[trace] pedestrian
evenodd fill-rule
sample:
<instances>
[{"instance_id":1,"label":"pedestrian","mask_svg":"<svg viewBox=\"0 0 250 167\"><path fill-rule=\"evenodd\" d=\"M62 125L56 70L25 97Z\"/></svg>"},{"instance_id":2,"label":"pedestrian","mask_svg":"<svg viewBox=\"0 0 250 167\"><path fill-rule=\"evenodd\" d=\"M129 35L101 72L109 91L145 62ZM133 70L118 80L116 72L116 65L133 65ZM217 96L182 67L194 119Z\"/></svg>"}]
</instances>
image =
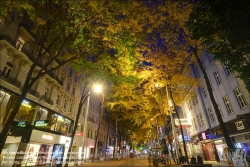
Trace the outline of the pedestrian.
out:
<instances>
[{"instance_id":1,"label":"pedestrian","mask_svg":"<svg viewBox=\"0 0 250 167\"><path fill-rule=\"evenodd\" d=\"M149 167L151 167L152 159L152 154L150 152L148 158Z\"/></svg>"},{"instance_id":2,"label":"pedestrian","mask_svg":"<svg viewBox=\"0 0 250 167\"><path fill-rule=\"evenodd\" d=\"M196 159L193 155L191 158L190 164L196 164Z\"/></svg>"},{"instance_id":3,"label":"pedestrian","mask_svg":"<svg viewBox=\"0 0 250 167\"><path fill-rule=\"evenodd\" d=\"M199 164L203 164L203 160L201 156L199 154L197 157L197 163Z\"/></svg>"},{"instance_id":4,"label":"pedestrian","mask_svg":"<svg viewBox=\"0 0 250 167\"><path fill-rule=\"evenodd\" d=\"M158 160L158 159L157 155L154 155L153 159L153 163L154 167L159 167Z\"/></svg>"}]
</instances>

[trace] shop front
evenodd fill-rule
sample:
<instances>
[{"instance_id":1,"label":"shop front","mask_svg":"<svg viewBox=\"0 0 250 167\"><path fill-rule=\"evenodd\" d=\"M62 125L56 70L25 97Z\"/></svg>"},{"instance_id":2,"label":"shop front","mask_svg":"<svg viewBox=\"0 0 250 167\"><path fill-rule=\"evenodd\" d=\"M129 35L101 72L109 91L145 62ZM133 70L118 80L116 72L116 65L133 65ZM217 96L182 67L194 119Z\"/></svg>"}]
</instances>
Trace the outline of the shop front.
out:
<instances>
[{"instance_id":1,"label":"shop front","mask_svg":"<svg viewBox=\"0 0 250 167\"><path fill-rule=\"evenodd\" d=\"M211 161L219 161L219 157L214 143L212 139L213 138L213 134L211 130L207 130L199 134L200 143L203 151L204 156L204 160Z\"/></svg>"},{"instance_id":2,"label":"shop front","mask_svg":"<svg viewBox=\"0 0 250 167\"><path fill-rule=\"evenodd\" d=\"M249 115L238 115L238 118L234 120L227 123L226 122L226 127L230 137L235 146L235 148L241 148L244 153L250 152L250 140L249 142L250 136L250 132L249 123L250 123L249 119ZM213 139L219 156L220 161L225 161L223 153L223 149L226 148L227 148L223 135L223 133L220 127L217 127L213 129L213 133L214 137Z\"/></svg>"},{"instance_id":3,"label":"shop front","mask_svg":"<svg viewBox=\"0 0 250 167\"><path fill-rule=\"evenodd\" d=\"M197 157L197 155L199 155L203 157L204 157L203 153L199 140L199 136L197 135L195 136L194 136L190 139L191 140L187 142L187 146L189 149L188 156L190 157L192 156Z\"/></svg>"},{"instance_id":4,"label":"shop front","mask_svg":"<svg viewBox=\"0 0 250 167\"><path fill-rule=\"evenodd\" d=\"M60 164L61 164L66 160L67 154L68 151L71 138L67 136L64 136L50 133L42 131L37 130L33 130L32 133L26 152L27 152L26 160L29 159L27 166L37 165L40 166L53 163Z\"/></svg>"},{"instance_id":5,"label":"shop front","mask_svg":"<svg viewBox=\"0 0 250 167\"><path fill-rule=\"evenodd\" d=\"M1 160L0 164L8 166L14 164L18 167L20 166L35 165L44 165L51 162L50 158L54 150L56 143L62 147L63 153L67 153L71 137L67 137L71 135L73 121L66 117L40 105L28 99L24 99L15 118L13 122L9 133L7 139L3 148L3 154L1 154ZM1 114L5 119L8 108L12 108L14 104L10 102L10 98L14 101L18 99L18 95L5 91L8 93L2 101L1 110ZM4 125L4 119L1 119L1 125ZM66 154L62 154L62 158L64 158Z\"/></svg>"}]
</instances>

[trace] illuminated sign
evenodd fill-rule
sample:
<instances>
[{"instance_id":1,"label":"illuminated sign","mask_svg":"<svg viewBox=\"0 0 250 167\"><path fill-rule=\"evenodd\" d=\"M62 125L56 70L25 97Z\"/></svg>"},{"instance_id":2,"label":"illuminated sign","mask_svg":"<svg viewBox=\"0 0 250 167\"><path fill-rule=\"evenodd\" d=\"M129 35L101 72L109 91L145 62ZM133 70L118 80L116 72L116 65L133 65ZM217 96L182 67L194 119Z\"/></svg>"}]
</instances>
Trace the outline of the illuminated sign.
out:
<instances>
[{"instance_id":1,"label":"illuminated sign","mask_svg":"<svg viewBox=\"0 0 250 167\"><path fill-rule=\"evenodd\" d=\"M27 126L26 122L22 121L21 121L17 123L17 126L20 127L26 127Z\"/></svg>"},{"instance_id":2,"label":"illuminated sign","mask_svg":"<svg viewBox=\"0 0 250 167\"><path fill-rule=\"evenodd\" d=\"M83 133L81 132L77 133L75 133L75 136L83 136Z\"/></svg>"},{"instance_id":3,"label":"illuminated sign","mask_svg":"<svg viewBox=\"0 0 250 167\"><path fill-rule=\"evenodd\" d=\"M33 106L29 105L29 101L25 100L24 99L21 105L27 107L27 108L31 108Z\"/></svg>"},{"instance_id":4,"label":"illuminated sign","mask_svg":"<svg viewBox=\"0 0 250 167\"><path fill-rule=\"evenodd\" d=\"M201 134L203 135L202 136L203 140L207 139L206 136L205 132Z\"/></svg>"},{"instance_id":5,"label":"illuminated sign","mask_svg":"<svg viewBox=\"0 0 250 167\"><path fill-rule=\"evenodd\" d=\"M38 120L37 122L36 120L34 126L37 127L46 127L48 125L49 121L50 120Z\"/></svg>"},{"instance_id":6,"label":"illuminated sign","mask_svg":"<svg viewBox=\"0 0 250 167\"><path fill-rule=\"evenodd\" d=\"M235 122L235 123L237 130L241 130L245 129L244 125L242 121L237 121L239 122Z\"/></svg>"},{"instance_id":7,"label":"illuminated sign","mask_svg":"<svg viewBox=\"0 0 250 167\"><path fill-rule=\"evenodd\" d=\"M180 119L180 122L179 121L178 119L175 119L175 125L180 126L180 124L181 122L182 127L183 125L187 126L191 126L191 124L188 119Z\"/></svg>"},{"instance_id":8,"label":"illuminated sign","mask_svg":"<svg viewBox=\"0 0 250 167\"><path fill-rule=\"evenodd\" d=\"M53 140L53 136L49 135L47 135L43 134L42 137L44 139L49 140Z\"/></svg>"}]
</instances>

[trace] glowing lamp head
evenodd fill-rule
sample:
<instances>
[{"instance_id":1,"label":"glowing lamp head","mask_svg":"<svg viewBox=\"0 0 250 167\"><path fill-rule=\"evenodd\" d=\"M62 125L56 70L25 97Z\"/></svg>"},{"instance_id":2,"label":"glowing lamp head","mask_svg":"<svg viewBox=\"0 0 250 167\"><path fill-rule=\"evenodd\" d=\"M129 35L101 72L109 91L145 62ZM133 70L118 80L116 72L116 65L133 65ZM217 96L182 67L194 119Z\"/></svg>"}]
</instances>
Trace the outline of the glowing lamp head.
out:
<instances>
[{"instance_id":1,"label":"glowing lamp head","mask_svg":"<svg viewBox=\"0 0 250 167\"><path fill-rule=\"evenodd\" d=\"M102 92L102 88L101 85L94 85L94 91L98 93L101 93Z\"/></svg>"}]
</instances>

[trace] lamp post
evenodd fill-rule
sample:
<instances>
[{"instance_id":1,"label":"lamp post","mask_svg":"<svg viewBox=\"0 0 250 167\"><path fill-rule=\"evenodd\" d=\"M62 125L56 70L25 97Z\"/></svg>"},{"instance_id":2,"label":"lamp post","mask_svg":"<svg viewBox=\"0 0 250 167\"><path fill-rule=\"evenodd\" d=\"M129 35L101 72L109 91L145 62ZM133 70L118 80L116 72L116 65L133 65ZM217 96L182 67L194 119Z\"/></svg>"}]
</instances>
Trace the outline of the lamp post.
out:
<instances>
[{"instance_id":1,"label":"lamp post","mask_svg":"<svg viewBox=\"0 0 250 167\"><path fill-rule=\"evenodd\" d=\"M86 163L86 155L87 147L85 150L86 145L87 131L88 119L89 107L90 95L90 91L88 92L88 96L86 110L84 117L84 127L83 131L82 146L81 144L82 148L82 155L83 153L82 157L84 162ZM94 91L98 93L102 91L99 89L101 89L99 85L94 85Z\"/></svg>"},{"instance_id":2,"label":"lamp post","mask_svg":"<svg viewBox=\"0 0 250 167\"><path fill-rule=\"evenodd\" d=\"M176 160L178 164L179 156L179 151L177 147L178 146L177 144L176 135L175 128L175 124L173 118L173 110L172 112L171 107L174 107L173 102L171 98L169 98L167 84L166 86L166 90L168 102L170 109L170 116L171 120L172 132L174 140L174 143L176 155Z\"/></svg>"},{"instance_id":3,"label":"lamp post","mask_svg":"<svg viewBox=\"0 0 250 167\"><path fill-rule=\"evenodd\" d=\"M97 131L97 133L95 137L95 142L93 155L92 162L94 161L95 153L97 145L97 142L99 134L100 126L102 120L104 105L103 107L104 103L104 93L102 93L103 96L102 100L102 104L101 109L99 120ZM101 92L102 92L102 89L100 85L96 85L96 92L100 93ZM99 160L100 162L100 158L99 156Z\"/></svg>"},{"instance_id":4,"label":"lamp post","mask_svg":"<svg viewBox=\"0 0 250 167\"><path fill-rule=\"evenodd\" d=\"M90 95L90 91L88 92L88 96L86 110L84 117L84 127L83 132L82 145L81 143L82 149L82 153L81 157L84 161L85 163L86 161L86 151L87 147L85 150L86 142L86 138L87 124L88 124L87 122L89 107Z\"/></svg>"}]
</instances>

